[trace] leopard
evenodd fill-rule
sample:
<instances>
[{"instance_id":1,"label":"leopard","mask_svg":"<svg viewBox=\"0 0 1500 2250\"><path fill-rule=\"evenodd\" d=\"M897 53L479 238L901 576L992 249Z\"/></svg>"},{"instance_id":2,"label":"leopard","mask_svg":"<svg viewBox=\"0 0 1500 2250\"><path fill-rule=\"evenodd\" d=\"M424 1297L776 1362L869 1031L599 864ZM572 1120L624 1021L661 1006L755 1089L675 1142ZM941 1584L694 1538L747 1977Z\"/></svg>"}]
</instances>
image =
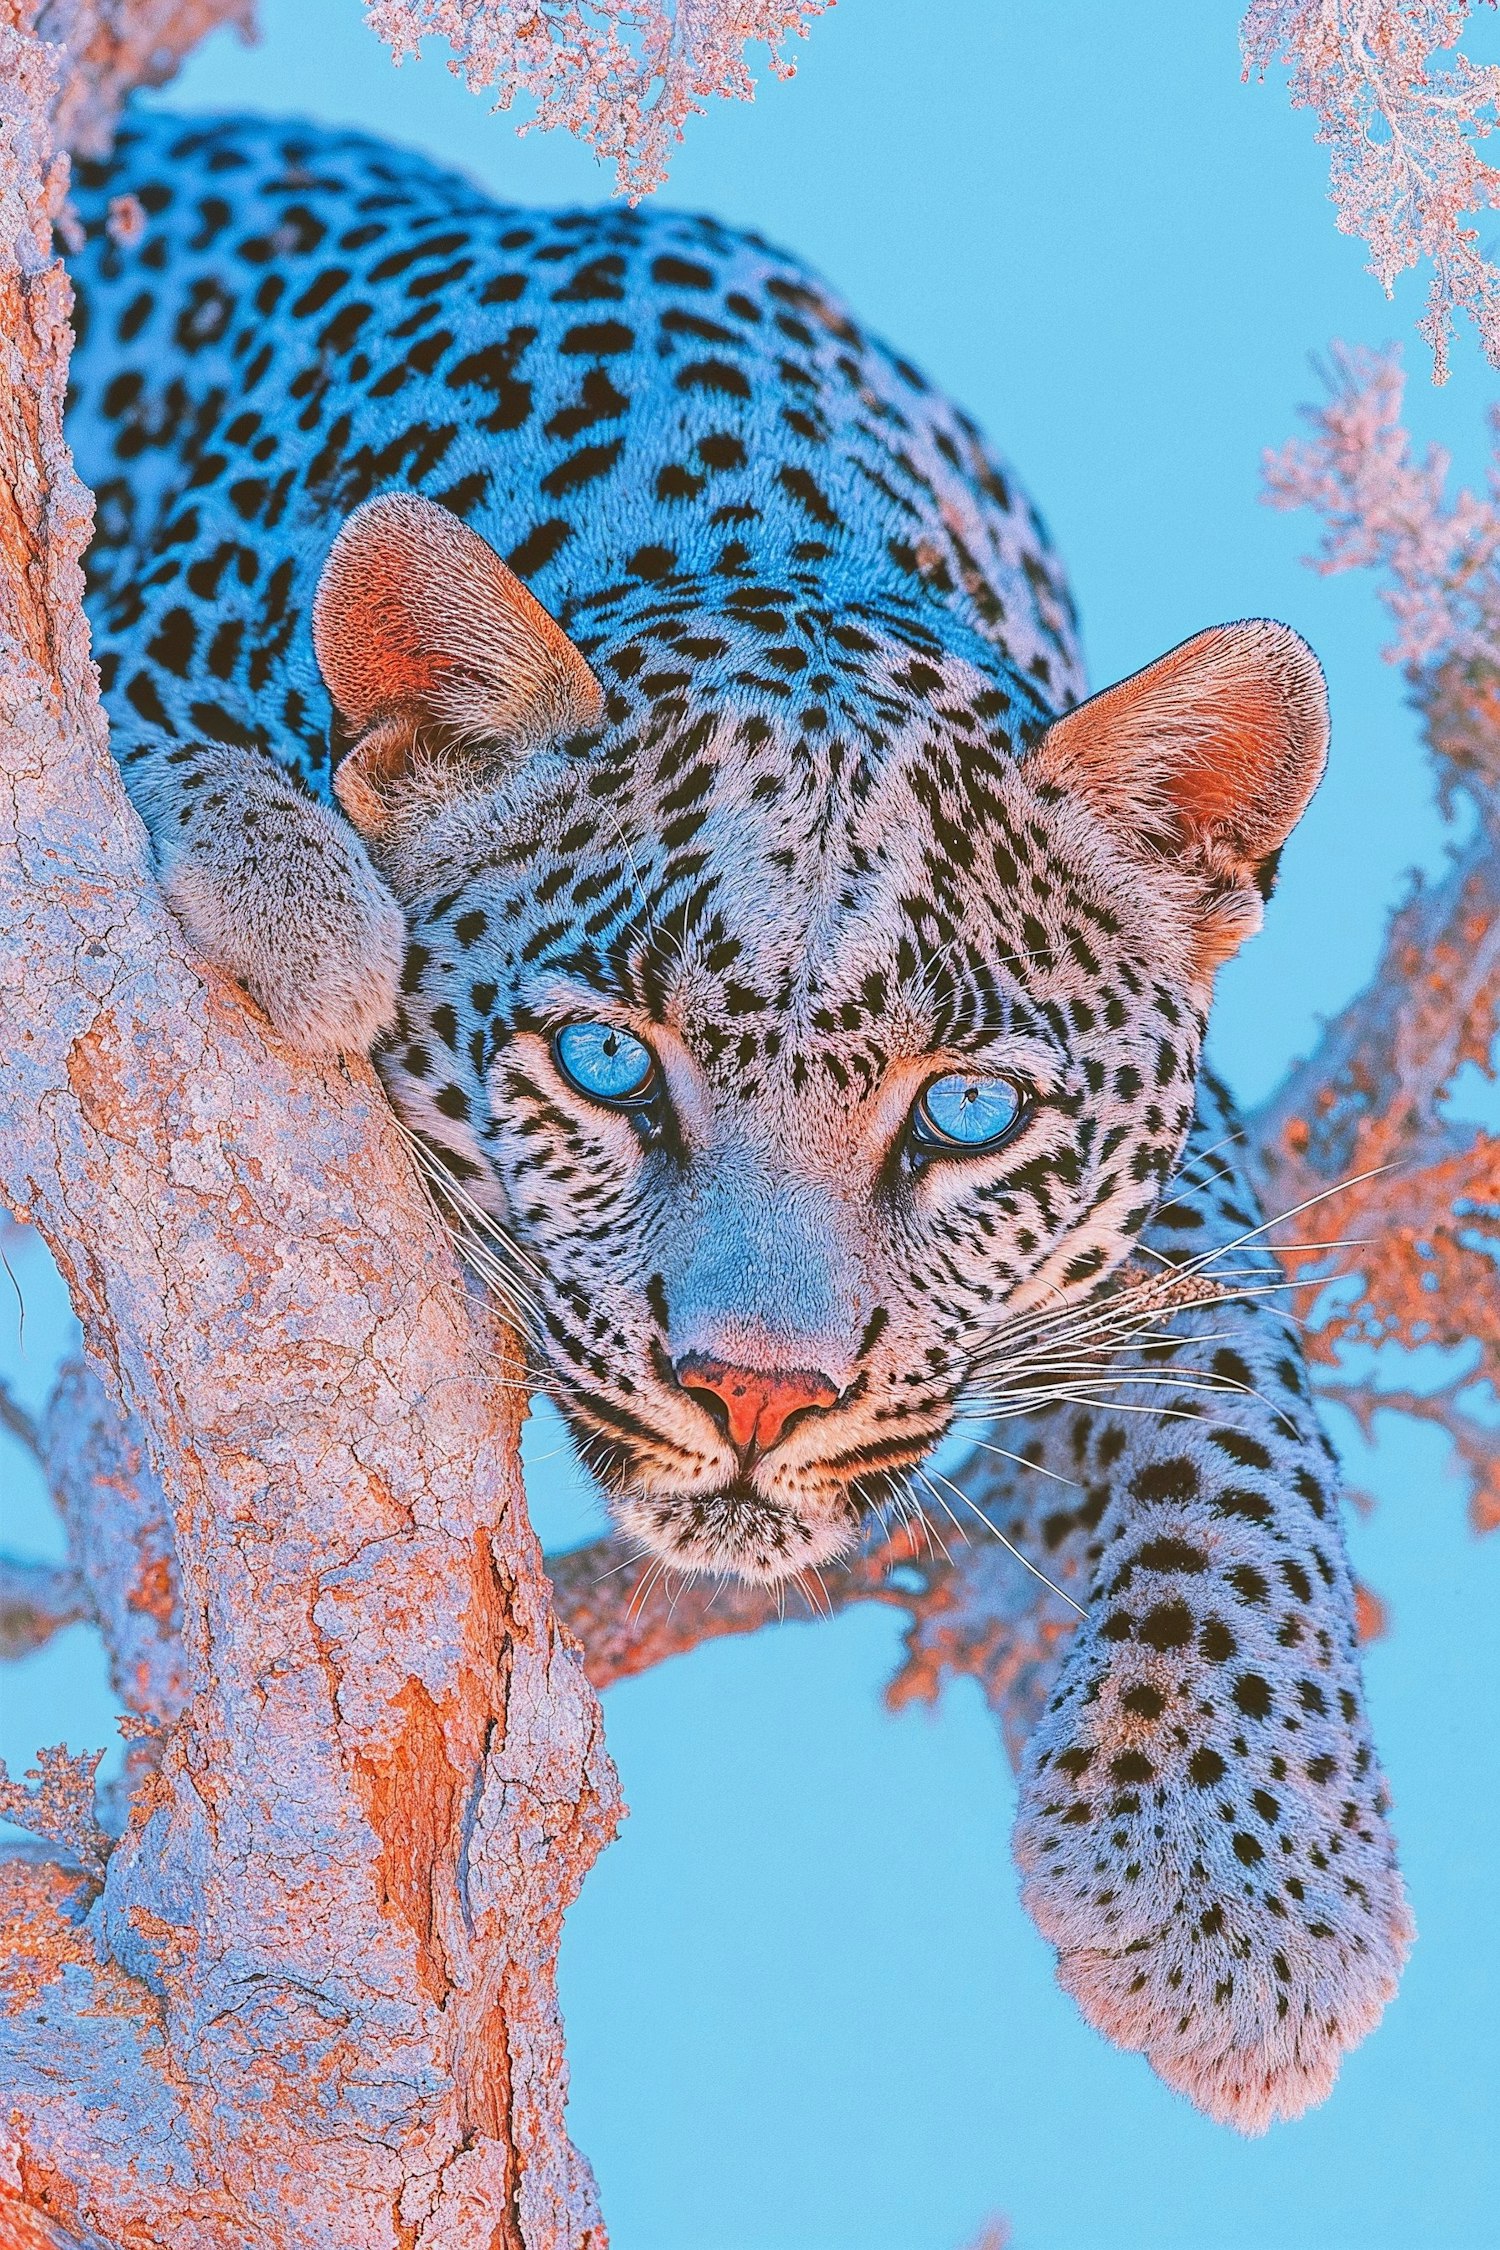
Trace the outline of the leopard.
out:
<instances>
[{"instance_id":1,"label":"leopard","mask_svg":"<svg viewBox=\"0 0 1500 2250\"><path fill-rule=\"evenodd\" d=\"M623 1531L663 1570L801 1582L944 1489L925 1465L956 1429L988 1427L968 1491L990 1526L1077 1594L1075 1628L1022 1764L1015 1835L1024 1899L1087 2018L1215 2119L1253 2133L1316 2102L1392 1996L1413 1934L1366 1709L1336 1456L1322 1427L1232 1100L1202 1058L1215 975L1260 924L1282 849L1324 771L1330 723L1321 667L1297 632L1270 618L1215 625L1093 694L1065 574L1034 504L974 423L793 256L714 219L647 205L545 211L506 205L420 154L319 125L133 111L108 158L76 167L71 444L98 502L87 605L114 750L166 896L204 961L299 1050L372 1057L417 1160Z\"/></svg>"}]
</instances>

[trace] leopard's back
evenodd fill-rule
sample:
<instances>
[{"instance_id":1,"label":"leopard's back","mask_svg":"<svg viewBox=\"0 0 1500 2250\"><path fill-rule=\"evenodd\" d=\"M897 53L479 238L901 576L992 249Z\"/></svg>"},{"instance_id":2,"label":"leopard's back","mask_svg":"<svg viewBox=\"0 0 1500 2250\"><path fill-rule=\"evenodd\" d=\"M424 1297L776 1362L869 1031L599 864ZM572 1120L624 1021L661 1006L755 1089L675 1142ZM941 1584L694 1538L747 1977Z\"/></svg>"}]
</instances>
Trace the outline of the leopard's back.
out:
<instances>
[{"instance_id":1,"label":"leopard's back","mask_svg":"<svg viewBox=\"0 0 1500 2250\"><path fill-rule=\"evenodd\" d=\"M442 502L487 539L585 646L611 602L694 583L719 596L743 580L909 606L1003 657L1044 705L1061 706L1081 693L1081 668L1068 593L1034 510L967 421L908 364L865 335L824 286L786 255L706 218L620 206L549 213L499 206L463 178L359 135L248 118L203 123L144 113L122 135L109 165L82 167L76 198L88 241L74 268L81 302L70 429L82 472L99 496L99 527L89 564L94 631L116 731L261 743L324 789L330 716L307 626L317 573L340 521L373 493L410 487Z\"/></svg>"}]
</instances>

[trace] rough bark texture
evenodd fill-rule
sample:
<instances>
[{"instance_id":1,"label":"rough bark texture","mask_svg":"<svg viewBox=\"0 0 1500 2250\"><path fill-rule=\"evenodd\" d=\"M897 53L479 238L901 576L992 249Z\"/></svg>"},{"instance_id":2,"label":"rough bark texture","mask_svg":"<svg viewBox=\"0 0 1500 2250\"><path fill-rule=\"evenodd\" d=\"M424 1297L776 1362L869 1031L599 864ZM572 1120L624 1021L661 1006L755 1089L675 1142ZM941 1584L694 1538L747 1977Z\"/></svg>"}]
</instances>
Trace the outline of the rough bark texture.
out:
<instances>
[{"instance_id":1,"label":"rough bark texture","mask_svg":"<svg viewBox=\"0 0 1500 2250\"><path fill-rule=\"evenodd\" d=\"M126 1699L146 1729L171 1719L101 1886L23 1856L0 1870L0 1955L9 1963L0 2028L0 2243L70 2239L187 2250L355 2249L527 2250L602 2243L591 2177L563 2130L566 2076L552 1974L561 1916L619 1811L594 1697L555 1622L518 1482L519 1393L507 1340L470 1302L367 1069L314 1068L279 1051L239 997L205 980L149 878L144 839L109 762L79 602L89 508L61 438L69 292L48 240L67 185L48 119L97 136L139 38L178 51L219 9L70 10L86 84L69 88L25 16L0 30L0 770L0 1037L6 1057L0 1130L5 1200L42 1229L66 1276L92 1356L127 1420L123 1437L81 1380L47 1453Z\"/></svg>"}]
</instances>

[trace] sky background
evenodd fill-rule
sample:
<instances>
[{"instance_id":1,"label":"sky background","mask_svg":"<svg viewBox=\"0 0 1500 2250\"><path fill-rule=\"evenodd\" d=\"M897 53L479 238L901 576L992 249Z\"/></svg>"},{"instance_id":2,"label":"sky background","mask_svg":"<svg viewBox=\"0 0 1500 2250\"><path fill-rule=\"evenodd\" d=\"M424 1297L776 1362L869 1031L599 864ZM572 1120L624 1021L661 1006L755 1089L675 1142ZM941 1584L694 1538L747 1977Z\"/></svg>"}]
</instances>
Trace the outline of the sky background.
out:
<instances>
[{"instance_id":1,"label":"sky background","mask_svg":"<svg viewBox=\"0 0 1500 2250\"><path fill-rule=\"evenodd\" d=\"M1422 1936L1398 2000L1321 2111L1250 2144L1209 2123L1082 2023L1018 1903L1008 1844L1015 1789L994 1728L967 1682L932 1712L883 1710L899 1628L885 1611L718 1644L609 1694L606 1721L632 1814L568 1920L561 1973L573 2071L572 2129L597 2169L616 2250L958 2250L1003 2211L1017 2250L1471 2250L1498 2240L1496 1865L1500 1865L1500 1540L1473 1541L1440 1437L1386 1419L1375 1456L1337 1422L1348 1471L1381 1505L1349 1531L1357 1570L1389 1600L1395 1630L1368 1654L1368 1683ZM1500 388L1466 333L1446 391L1430 388L1410 279L1388 306L1326 202L1326 158L1279 83L1241 83L1234 5L1177 0L1123 10L1116 0L843 0L799 50L800 75L695 122L662 200L756 227L820 267L865 321L952 391L1023 475L1071 570L1096 687L1219 619L1269 612L1307 633L1328 666L1336 727L1330 777L1289 848L1266 931L1220 980L1216 1055L1244 1100L1259 1099L1371 971L1386 913L1412 867L1441 864L1444 834L1368 583L1319 579L1299 564L1316 527L1257 505L1260 450L1291 435L1327 340L1407 339L1411 421L1472 479L1483 470L1483 410ZM353 0L266 0L258 49L216 36L163 99L177 109L247 108L362 126L430 152L520 203L598 202L612 186L585 150L557 136L521 139L430 56L395 73ZM0 1689L0 1749L18 1771L40 1743L112 1741L112 1710L95 1637L77 1627L10 1672ZM0 1366L35 1405L70 1334L67 1307L39 1244L10 1243L16 1290L0 1311ZM527 1433L535 1517L550 1545L592 1535L599 1523L542 1408ZM12 1549L57 1553L57 1535L18 1451L0 1438L0 1500ZM1500 29L1486 12L1470 51L1500 60Z\"/></svg>"}]
</instances>

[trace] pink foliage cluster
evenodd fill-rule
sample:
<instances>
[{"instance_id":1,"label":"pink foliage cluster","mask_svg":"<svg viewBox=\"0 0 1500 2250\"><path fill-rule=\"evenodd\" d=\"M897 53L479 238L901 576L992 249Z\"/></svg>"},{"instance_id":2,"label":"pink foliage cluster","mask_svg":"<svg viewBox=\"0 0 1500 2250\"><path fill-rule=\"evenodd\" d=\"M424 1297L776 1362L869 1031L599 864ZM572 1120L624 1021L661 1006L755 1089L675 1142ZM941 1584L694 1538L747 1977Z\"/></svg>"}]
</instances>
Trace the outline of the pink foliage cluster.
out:
<instances>
[{"instance_id":1,"label":"pink foliage cluster","mask_svg":"<svg viewBox=\"0 0 1500 2250\"><path fill-rule=\"evenodd\" d=\"M1436 446L1419 455L1401 420L1404 379L1398 351L1375 352L1334 347L1325 402L1304 410L1312 435L1264 456L1266 498L1276 508L1313 507L1326 527L1313 565L1325 574L1364 566L1384 576L1381 598L1397 624L1397 639L1385 653L1391 661L1416 671L1448 658L1500 667L1500 406L1490 409L1496 450L1485 496L1463 489L1451 503L1446 496L1450 457Z\"/></svg>"},{"instance_id":2,"label":"pink foliage cluster","mask_svg":"<svg viewBox=\"0 0 1500 2250\"><path fill-rule=\"evenodd\" d=\"M60 1745L37 1750L37 1765L27 1773L28 1786L13 1781L0 1765L0 1816L53 1843L75 1858L90 1875L102 1876L110 1845L95 1816L95 1778L103 1751L76 1756Z\"/></svg>"},{"instance_id":3,"label":"pink foliage cluster","mask_svg":"<svg viewBox=\"0 0 1500 2250\"><path fill-rule=\"evenodd\" d=\"M417 53L425 35L445 38L453 52L451 67L475 93L495 88L499 110L523 95L535 101L535 126L567 129L617 165L617 184L633 201L660 185L688 117L703 110L711 95L753 99L754 83L744 49L763 42L776 75L789 78L796 68L783 51L785 40L807 36L807 21L834 0L370 0L366 18L400 61Z\"/></svg>"},{"instance_id":4,"label":"pink foliage cluster","mask_svg":"<svg viewBox=\"0 0 1500 2250\"><path fill-rule=\"evenodd\" d=\"M1355 1415L1368 1437L1378 1413L1408 1414L1446 1429L1468 1480L1475 1528L1500 1528L1500 1459L1492 1413L1500 1361L1500 1138L1447 1106L1461 1071L1472 1067L1494 1081L1500 1020L1500 409L1490 415L1495 448L1485 490L1447 497L1448 457L1435 447L1421 456L1400 421L1403 381L1396 354L1336 352L1327 400L1309 411L1310 437L1266 456L1266 496L1274 506L1317 508L1325 525L1317 569L1373 568L1398 634L1387 655L1404 668L1436 767L1441 803L1463 797L1474 817L1438 879L1418 881L1392 921L1376 977L1324 1032L1316 1056L1295 1068L1255 1121L1262 1165L1286 1208L1342 1182L1341 1231L1361 1242L1357 1286L1319 1304L1315 1278L1301 1294L1311 1356L1332 1372L1343 1344L1437 1344L1458 1355L1448 1378L1432 1391L1364 1386L1333 1373L1323 1386Z\"/></svg>"},{"instance_id":5,"label":"pink foliage cluster","mask_svg":"<svg viewBox=\"0 0 1500 2250\"><path fill-rule=\"evenodd\" d=\"M1331 188L1340 230L1365 237L1372 251L1371 269L1390 295L1396 276L1426 257L1433 267L1427 310L1419 325L1433 352L1435 381L1446 380L1454 316L1460 309L1472 314L1490 361L1500 366L1500 272L1482 253L1477 229L1462 222L1472 213L1500 206L1500 170L1482 160L1477 145L1500 122L1500 66L1477 64L1459 51L1441 68L1434 58L1455 48L1470 12L1470 0L1251 0L1241 31L1246 73L1284 63L1292 70L1292 99L1319 116L1319 139L1331 148Z\"/></svg>"}]
</instances>

